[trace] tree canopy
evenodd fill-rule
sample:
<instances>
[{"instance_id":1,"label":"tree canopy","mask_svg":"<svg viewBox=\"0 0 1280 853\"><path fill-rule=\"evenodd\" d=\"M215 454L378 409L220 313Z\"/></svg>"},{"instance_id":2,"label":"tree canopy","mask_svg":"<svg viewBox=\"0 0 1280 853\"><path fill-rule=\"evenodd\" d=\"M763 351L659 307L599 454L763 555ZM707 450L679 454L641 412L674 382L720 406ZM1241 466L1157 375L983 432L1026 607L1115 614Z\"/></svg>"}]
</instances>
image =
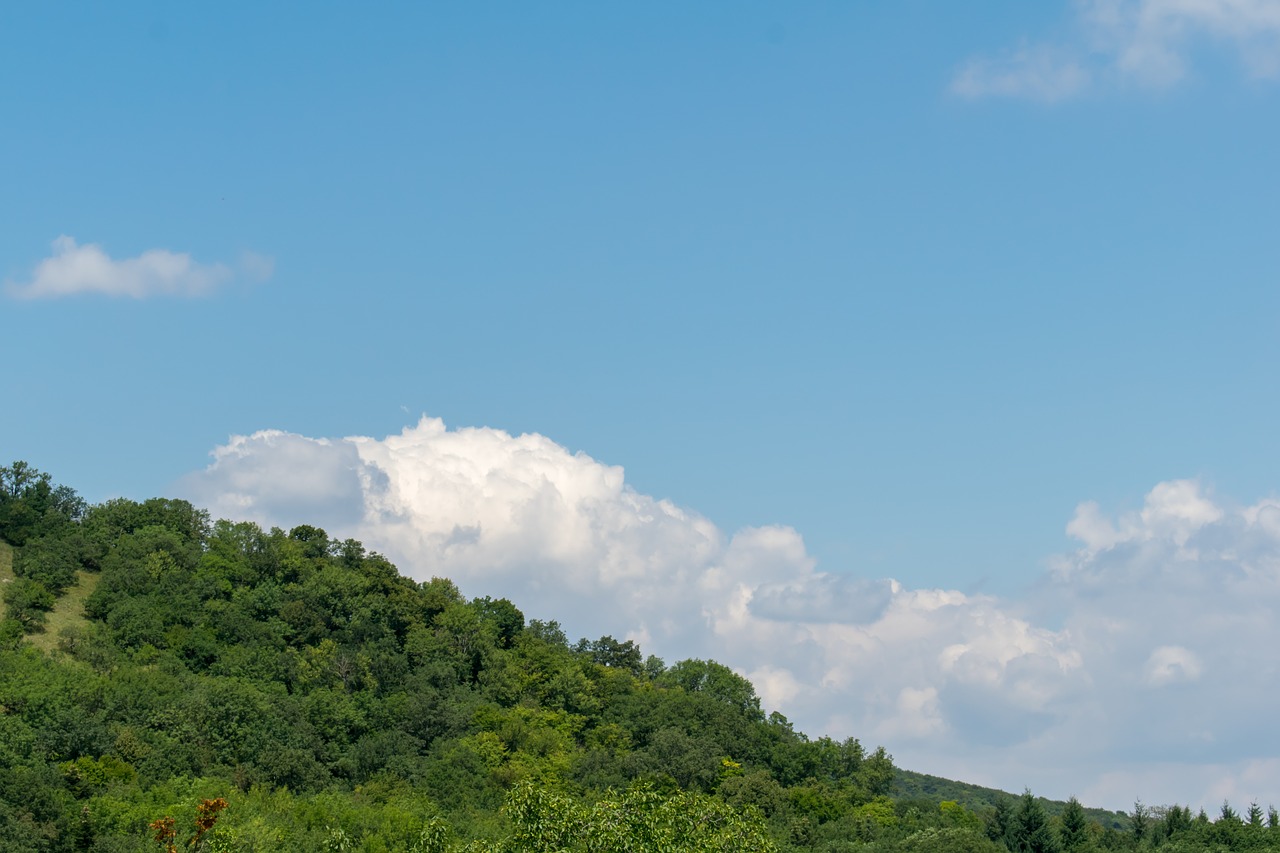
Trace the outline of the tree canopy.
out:
<instances>
[{"instance_id":1,"label":"tree canopy","mask_svg":"<svg viewBox=\"0 0 1280 853\"><path fill-rule=\"evenodd\" d=\"M1028 793L1014 801L971 802L895 789L902 779L884 748L867 749L858 739L807 738L778 713L766 713L750 681L715 661L688 659L667 666L632 642L608 636L571 643L558 622L527 618L516 602L485 597L468 600L447 578L415 583L380 555L307 524L286 531L216 519L183 500L116 500L93 506L20 461L0 470L0 568L6 611L0 626L0 849L8 851L144 851L180 845L207 850L627 851L1072 851L1148 846L1175 849L1269 849L1280 831L1255 803L1242 821L1228 805L1215 823L1180 808L1134 812L1123 831L1098 825L1076 801L1048 806Z\"/></svg>"}]
</instances>

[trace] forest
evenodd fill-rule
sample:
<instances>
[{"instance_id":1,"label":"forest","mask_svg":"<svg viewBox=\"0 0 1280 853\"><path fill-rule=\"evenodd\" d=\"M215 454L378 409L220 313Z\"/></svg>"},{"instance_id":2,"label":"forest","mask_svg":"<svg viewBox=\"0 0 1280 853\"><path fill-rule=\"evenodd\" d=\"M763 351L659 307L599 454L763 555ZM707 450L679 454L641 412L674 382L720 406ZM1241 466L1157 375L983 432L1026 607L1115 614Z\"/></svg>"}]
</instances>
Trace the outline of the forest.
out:
<instances>
[{"instance_id":1,"label":"forest","mask_svg":"<svg viewBox=\"0 0 1280 853\"><path fill-rule=\"evenodd\" d=\"M1272 807L1223 805L1214 816L1174 804L1115 813L984 789L899 770L883 747L805 736L778 713L766 713L750 682L718 662L692 659L667 663L614 636L571 640L557 622L529 619L507 599L465 598L448 578L416 582L360 543L305 524L287 531L216 519L182 499L114 500L94 505L23 461L0 469L0 575L5 611L0 627L0 849L7 851L417 851L421 853L513 851L779 851L934 851L962 853L1129 850L1280 850L1280 817Z\"/></svg>"}]
</instances>

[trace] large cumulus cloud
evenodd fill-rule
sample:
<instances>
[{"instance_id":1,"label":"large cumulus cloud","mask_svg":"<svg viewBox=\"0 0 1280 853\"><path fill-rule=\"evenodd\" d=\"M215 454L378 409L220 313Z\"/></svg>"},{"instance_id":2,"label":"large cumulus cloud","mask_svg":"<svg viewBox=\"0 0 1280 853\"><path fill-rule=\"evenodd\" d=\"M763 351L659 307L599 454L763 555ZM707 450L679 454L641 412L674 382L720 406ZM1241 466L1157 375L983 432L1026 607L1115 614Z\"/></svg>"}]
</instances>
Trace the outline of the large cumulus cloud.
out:
<instances>
[{"instance_id":1,"label":"large cumulus cloud","mask_svg":"<svg viewBox=\"0 0 1280 853\"><path fill-rule=\"evenodd\" d=\"M1268 500L1249 506L1222 506L1192 480L1155 485L1138 511L1109 516L1092 503L1081 504L1067 528L1081 546L1053 559L1041 583L1019 601L938 589L908 589L891 579L860 577L855 566L822 572L794 529L771 525L727 533L699 513L630 489L622 469L570 451L546 437L481 428L448 429L440 420L426 419L389 438L320 439L273 431L235 437L214 451L213 464L181 482L183 492L221 515L279 526L314 522L385 552L413 577L449 576L469 595L509 596L531 617L559 619L571 634L627 636L667 659L708 655L751 677L769 708L780 710L811 734L853 735L888 746L904 766L973 781L1120 806L1132 801L1215 803L1226 797L1280 801L1280 749L1266 713L1274 702L1280 632L1270 619L1280 601L1280 502Z\"/></svg>"}]
</instances>

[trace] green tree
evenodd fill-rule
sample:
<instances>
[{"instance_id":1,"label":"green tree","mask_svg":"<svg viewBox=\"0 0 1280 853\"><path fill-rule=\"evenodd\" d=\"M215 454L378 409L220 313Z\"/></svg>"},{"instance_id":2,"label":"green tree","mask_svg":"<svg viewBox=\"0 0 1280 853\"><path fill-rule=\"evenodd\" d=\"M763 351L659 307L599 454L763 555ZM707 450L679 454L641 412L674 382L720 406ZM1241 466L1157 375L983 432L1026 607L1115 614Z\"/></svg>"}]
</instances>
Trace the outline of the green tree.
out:
<instances>
[{"instance_id":1,"label":"green tree","mask_svg":"<svg viewBox=\"0 0 1280 853\"><path fill-rule=\"evenodd\" d=\"M506 598L494 599L486 597L474 599L471 603L484 620L488 621L493 627L498 644L502 648L510 648L517 634L524 630L524 614Z\"/></svg>"},{"instance_id":2,"label":"green tree","mask_svg":"<svg viewBox=\"0 0 1280 853\"><path fill-rule=\"evenodd\" d=\"M16 578L4 590L3 597L8 609L8 617L20 623L25 631L30 632L42 630L47 612L53 608L56 596L42 583L28 578Z\"/></svg>"},{"instance_id":3,"label":"green tree","mask_svg":"<svg viewBox=\"0 0 1280 853\"><path fill-rule=\"evenodd\" d=\"M1166 839L1173 839L1192 827L1193 818L1189 808L1177 805L1173 805L1166 810L1162 824L1161 834Z\"/></svg>"},{"instance_id":4,"label":"green tree","mask_svg":"<svg viewBox=\"0 0 1280 853\"><path fill-rule=\"evenodd\" d=\"M992 841L975 829L957 827L923 829L907 836L899 842L891 843L880 849L892 850L896 853L1000 853L1006 849Z\"/></svg>"},{"instance_id":5,"label":"green tree","mask_svg":"<svg viewBox=\"0 0 1280 853\"><path fill-rule=\"evenodd\" d=\"M639 646L632 641L619 641L611 636L605 636L595 641L580 640L576 650L589 656L593 662L604 666L622 669L639 676L643 671L642 656Z\"/></svg>"},{"instance_id":6,"label":"green tree","mask_svg":"<svg viewBox=\"0 0 1280 853\"><path fill-rule=\"evenodd\" d=\"M514 830L499 849L515 853L636 853L640 851L662 851L666 853L773 853L776 849L758 810L740 814L725 803L705 795L682 793L666 796L647 786L637 786L622 794L607 796L591 806L529 782L512 789L505 808Z\"/></svg>"},{"instance_id":7,"label":"green tree","mask_svg":"<svg viewBox=\"0 0 1280 853\"><path fill-rule=\"evenodd\" d=\"M1140 800L1135 802L1133 810L1130 817L1132 832L1135 839L1140 842L1147 837L1150 824L1150 813L1147 807Z\"/></svg>"},{"instance_id":8,"label":"green tree","mask_svg":"<svg viewBox=\"0 0 1280 853\"><path fill-rule=\"evenodd\" d=\"M27 544L16 550L13 567L16 575L40 582L56 595L76 583L76 572L82 568L86 545L77 527L70 526L64 531L29 539Z\"/></svg>"},{"instance_id":9,"label":"green tree","mask_svg":"<svg viewBox=\"0 0 1280 853\"><path fill-rule=\"evenodd\" d=\"M760 701L753 687L748 680L735 673L728 667L713 661L691 659L678 662L664 672L659 679L660 684L679 687L688 692L702 694L724 703L749 715L751 719L763 721L764 716L760 708Z\"/></svg>"},{"instance_id":10,"label":"green tree","mask_svg":"<svg viewBox=\"0 0 1280 853\"><path fill-rule=\"evenodd\" d=\"M1010 849L1017 853L1057 853L1057 842L1050 828L1046 814L1040 802L1031 794L1030 790L1026 790L1020 799L1011 824Z\"/></svg>"},{"instance_id":11,"label":"green tree","mask_svg":"<svg viewBox=\"0 0 1280 853\"><path fill-rule=\"evenodd\" d=\"M1012 838L1014 818L1013 811L1006 797L1002 796L996 801L993 810L988 814L987 837L1012 849Z\"/></svg>"},{"instance_id":12,"label":"green tree","mask_svg":"<svg viewBox=\"0 0 1280 853\"><path fill-rule=\"evenodd\" d=\"M1061 847L1064 851L1074 851L1083 849L1089 843L1089 822L1082 806L1076 797L1072 796L1068 801L1061 815L1060 835Z\"/></svg>"},{"instance_id":13,"label":"green tree","mask_svg":"<svg viewBox=\"0 0 1280 853\"><path fill-rule=\"evenodd\" d=\"M16 461L9 467L0 467L0 539L16 546L23 546L29 539L49 533L82 518L87 504L68 486L54 485L50 476L21 461Z\"/></svg>"}]
</instances>

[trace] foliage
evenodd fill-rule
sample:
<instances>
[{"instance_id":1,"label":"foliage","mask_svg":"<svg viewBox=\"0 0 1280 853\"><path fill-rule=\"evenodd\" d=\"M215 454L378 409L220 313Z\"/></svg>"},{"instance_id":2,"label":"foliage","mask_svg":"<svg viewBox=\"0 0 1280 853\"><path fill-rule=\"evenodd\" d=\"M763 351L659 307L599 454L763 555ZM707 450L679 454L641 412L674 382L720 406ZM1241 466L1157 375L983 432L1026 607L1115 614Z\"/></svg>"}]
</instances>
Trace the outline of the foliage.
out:
<instances>
[{"instance_id":1,"label":"foliage","mask_svg":"<svg viewBox=\"0 0 1280 853\"><path fill-rule=\"evenodd\" d=\"M417 583L359 543L305 524L287 531L216 520L183 500L116 500L93 506L23 462L0 470L0 558L5 558L7 619L0 624L0 849L8 851L139 851L156 849L255 850L466 851L890 851L1092 850L1141 842L1155 850L1269 849L1280 833L1257 805L1211 822L1177 806L1122 818L1024 796L1013 805L975 788L898 771L883 748L868 750L856 739L807 738L778 713L766 714L750 682L715 661L646 659L635 642L607 637L570 643L558 622L531 619L506 599L467 599L446 578ZM31 642L53 607L55 632Z\"/></svg>"}]
</instances>

